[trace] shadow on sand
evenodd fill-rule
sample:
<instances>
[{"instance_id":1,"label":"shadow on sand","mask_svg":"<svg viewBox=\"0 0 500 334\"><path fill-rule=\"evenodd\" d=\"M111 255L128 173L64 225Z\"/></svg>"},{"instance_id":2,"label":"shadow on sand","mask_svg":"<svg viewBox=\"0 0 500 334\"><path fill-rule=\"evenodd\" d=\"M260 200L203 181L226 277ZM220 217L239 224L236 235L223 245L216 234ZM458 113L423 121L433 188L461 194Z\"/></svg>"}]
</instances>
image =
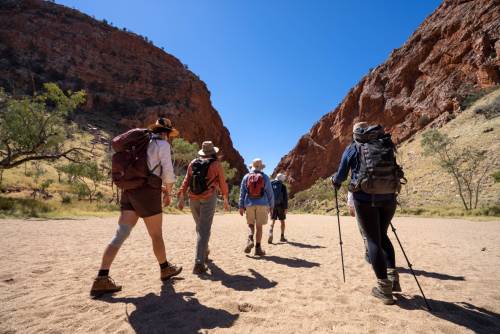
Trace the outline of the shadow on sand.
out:
<instances>
[{"instance_id":1,"label":"shadow on sand","mask_svg":"<svg viewBox=\"0 0 500 334\"><path fill-rule=\"evenodd\" d=\"M455 324L469 329L478 334L487 334L497 332L500 327L500 314L498 314L476 306L466 302L459 302L455 303L430 299L427 299L432 309L431 314L437 317ZM396 295L397 301L397 305L403 309L408 310L419 310L423 309L424 302L422 296L414 296L410 298L400 295Z\"/></svg>"},{"instance_id":2,"label":"shadow on sand","mask_svg":"<svg viewBox=\"0 0 500 334\"><path fill-rule=\"evenodd\" d=\"M284 244L288 244L295 247L309 249L315 249L326 248L325 246L317 245L313 245L301 243L300 242L288 241L289 242L285 242L275 243L278 245Z\"/></svg>"},{"instance_id":3,"label":"shadow on sand","mask_svg":"<svg viewBox=\"0 0 500 334\"><path fill-rule=\"evenodd\" d=\"M465 277L463 276L454 276L446 274L431 272L425 271L423 270L413 269L415 275L420 276L443 280L465 281ZM412 275L410 269L405 268L401 267L397 267L397 271L400 273L408 274Z\"/></svg>"},{"instance_id":4,"label":"shadow on sand","mask_svg":"<svg viewBox=\"0 0 500 334\"><path fill-rule=\"evenodd\" d=\"M269 289L275 287L278 283L270 280L266 278L256 271L252 269L248 269L252 276L240 275L232 275L227 273L211 261L208 265L212 275L203 275L199 277L202 279L214 281L220 281L222 285L228 288L239 291L252 291L256 289Z\"/></svg>"},{"instance_id":5,"label":"shadow on sand","mask_svg":"<svg viewBox=\"0 0 500 334\"><path fill-rule=\"evenodd\" d=\"M135 305L135 310L129 314L127 304L125 308L128 321L136 333L198 333L204 329L211 329L219 327L228 328L232 326L240 315L232 314L225 310L205 306L198 301L192 292L185 292L177 293L170 281L163 284L160 295L150 293L142 297L130 297L118 298L111 296L103 297L98 300L110 303L129 303Z\"/></svg>"},{"instance_id":6,"label":"shadow on sand","mask_svg":"<svg viewBox=\"0 0 500 334\"><path fill-rule=\"evenodd\" d=\"M284 258L279 256L269 255L271 256L255 257L247 255L247 257L253 258L253 259L269 261L282 265L285 265L289 267L296 268L308 268L319 267L321 263L311 262L303 259L295 258Z\"/></svg>"}]
</instances>

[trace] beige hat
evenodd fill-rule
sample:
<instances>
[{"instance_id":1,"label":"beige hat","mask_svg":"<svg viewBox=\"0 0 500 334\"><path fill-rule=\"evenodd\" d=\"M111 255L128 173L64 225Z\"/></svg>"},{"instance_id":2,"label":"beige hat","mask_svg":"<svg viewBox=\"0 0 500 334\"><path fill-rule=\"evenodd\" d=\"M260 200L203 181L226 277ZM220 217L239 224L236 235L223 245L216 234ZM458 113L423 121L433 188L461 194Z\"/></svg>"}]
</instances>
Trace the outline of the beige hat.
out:
<instances>
[{"instance_id":1,"label":"beige hat","mask_svg":"<svg viewBox=\"0 0 500 334\"><path fill-rule=\"evenodd\" d=\"M278 180L282 182L285 182L286 178L286 175L282 173L278 173L276 177L276 180Z\"/></svg>"},{"instance_id":2,"label":"beige hat","mask_svg":"<svg viewBox=\"0 0 500 334\"><path fill-rule=\"evenodd\" d=\"M264 169L265 168L265 164L263 164L262 160L259 158L257 158L253 160L251 165L249 165L250 169L252 169L260 171Z\"/></svg>"},{"instance_id":3,"label":"beige hat","mask_svg":"<svg viewBox=\"0 0 500 334\"><path fill-rule=\"evenodd\" d=\"M369 124L366 122L358 122L353 125L353 133L357 131L355 130L362 129L368 128Z\"/></svg>"},{"instance_id":4,"label":"beige hat","mask_svg":"<svg viewBox=\"0 0 500 334\"><path fill-rule=\"evenodd\" d=\"M214 146L213 142L211 141L204 141L202 144L202 148L199 152L198 150L198 155L200 155L202 157L210 156L218 153L219 152L219 148Z\"/></svg>"}]
</instances>

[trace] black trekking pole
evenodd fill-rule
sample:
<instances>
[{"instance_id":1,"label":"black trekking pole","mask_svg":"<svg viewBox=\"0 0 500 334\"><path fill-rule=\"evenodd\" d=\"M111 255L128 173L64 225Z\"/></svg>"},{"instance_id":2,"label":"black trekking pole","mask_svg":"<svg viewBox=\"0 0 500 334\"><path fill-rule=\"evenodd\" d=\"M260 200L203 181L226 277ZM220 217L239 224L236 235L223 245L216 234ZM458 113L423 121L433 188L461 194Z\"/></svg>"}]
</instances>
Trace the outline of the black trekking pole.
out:
<instances>
[{"instance_id":1,"label":"black trekking pole","mask_svg":"<svg viewBox=\"0 0 500 334\"><path fill-rule=\"evenodd\" d=\"M337 188L334 187L335 191L335 198L336 210L338 226L339 236L339 241L341 256L342 270L343 276L343 280L345 284L345 273L343 255L343 249L342 245L343 245L341 234L340 222L339 213L338 199L337 192Z\"/></svg>"},{"instance_id":2,"label":"black trekking pole","mask_svg":"<svg viewBox=\"0 0 500 334\"><path fill-rule=\"evenodd\" d=\"M390 221L390 225L393 232L396 238L405 258L407 262L409 268L416 282L424 300L426 306L429 311L431 311L432 310L428 302L416 276L416 275L413 270L412 265L409 260L404 249L396 232L396 230L392 223Z\"/></svg>"}]
</instances>

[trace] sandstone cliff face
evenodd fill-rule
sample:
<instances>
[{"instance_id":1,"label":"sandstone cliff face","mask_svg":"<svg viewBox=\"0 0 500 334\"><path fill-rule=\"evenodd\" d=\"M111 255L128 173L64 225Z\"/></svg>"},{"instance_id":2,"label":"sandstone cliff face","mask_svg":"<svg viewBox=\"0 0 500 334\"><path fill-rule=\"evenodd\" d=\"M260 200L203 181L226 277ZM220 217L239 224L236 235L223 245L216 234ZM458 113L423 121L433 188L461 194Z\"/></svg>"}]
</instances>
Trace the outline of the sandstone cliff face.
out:
<instances>
[{"instance_id":1,"label":"sandstone cliff face","mask_svg":"<svg viewBox=\"0 0 500 334\"><path fill-rule=\"evenodd\" d=\"M446 122L452 114L460 111L460 103L468 92L500 84L500 0L450 0L443 2L435 12L427 18L402 47L393 51L387 61L370 72L351 90L338 107L321 118L287 155L283 157L274 173L283 171L290 176L291 189L292 193L308 188L319 178L328 177L335 172L344 149L352 140L352 124L360 120L382 124L398 143L406 140L425 125L424 120L432 121L431 126Z\"/></svg>"},{"instance_id":2,"label":"sandstone cliff face","mask_svg":"<svg viewBox=\"0 0 500 334\"><path fill-rule=\"evenodd\" d=\"M65 89L85 89L88 94L88 101L80 115L99 123L97 125L115 133L127 127L147 125L160 115L171 118L183 137L190 141L211 140L222 149L226 160L242 174L247 171L242 158L234 148L229 134L216 110L211 106L210 93L205 84L177 59L151 44L141 37L133 33L117 29L74 10L48 2L35 0L17 1L6 0L0 3L0 86L13 93L30 93L48 81L55 82Z\"/></svg>"}]
</instances>

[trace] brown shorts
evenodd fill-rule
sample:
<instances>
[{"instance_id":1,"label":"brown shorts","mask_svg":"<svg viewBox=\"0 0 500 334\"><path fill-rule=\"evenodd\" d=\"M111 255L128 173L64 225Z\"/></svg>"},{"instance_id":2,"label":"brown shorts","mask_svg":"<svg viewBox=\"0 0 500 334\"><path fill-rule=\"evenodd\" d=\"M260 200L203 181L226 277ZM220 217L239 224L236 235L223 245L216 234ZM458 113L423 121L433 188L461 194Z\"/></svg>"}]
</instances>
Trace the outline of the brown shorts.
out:
<instances>
[{"instance_id":1,"label":"brown shorts","mask_svg":"<svg viewBox=\"0 0 500 334\"><path fill-rule=\"evenodd\" d=\"M127 190L123 191L122 194L120 204L121 211L126 211L128 210L135 211L138 216L142 218L148 217L162 213L162 207L161 188L154 188L148 185L145 185L139 188Z\"/></svg>"}]
</instances>

